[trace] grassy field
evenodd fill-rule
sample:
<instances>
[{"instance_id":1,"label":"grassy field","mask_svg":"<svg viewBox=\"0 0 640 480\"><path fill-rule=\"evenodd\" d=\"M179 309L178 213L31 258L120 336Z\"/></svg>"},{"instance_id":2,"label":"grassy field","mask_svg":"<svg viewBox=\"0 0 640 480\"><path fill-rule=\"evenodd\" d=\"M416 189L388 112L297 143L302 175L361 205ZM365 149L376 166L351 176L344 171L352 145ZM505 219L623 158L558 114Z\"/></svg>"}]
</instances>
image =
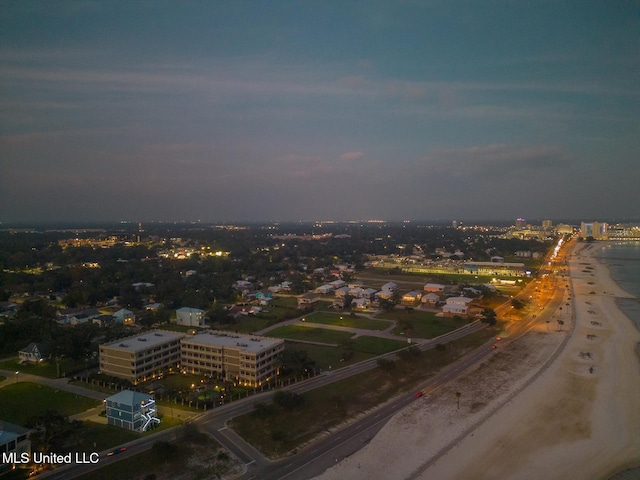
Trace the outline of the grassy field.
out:
<instances>
[{"instance_id":1,"label":"grassy field","mask_svg":"<svg viewBox=\"0 0 640 480\"><path fill-rule=\"evenodd\" d=\"M355 350L359 352L371 354L375 356L380 355L394 351L407 346L407 342L390 339L368 336L360 336L355 339L356 347L355 345Z\"/></svg>"},{"instance_id":2,"label":"grassy field","mask_svg":"<svg viewBox=\"0 0 640 480\"><path fill-rule=\"evenodd\" d=\"M375 355L356 350L350 359L344 359L344 348L300 343L294 341L286 340L286 348L305 351L309 357L315 362L316 367L320 370L327 370L330 368L338 368L372 358Z\"/></svg>"},{"instance_id":3,"label":"grassy field","mask_svg":"<svg viewBox=\"0 0 640 480\"><path fill-rule=\"evenodd\" d=\"M414 338L434 338L454 330L468 323L468 319L452 317L441 317L432 312L413 310L394 309L394 310L382 312L377 317L397 320L398 324L391 332L396 335L407 335Z\"/></svg>"},{"instance_id":4,"label":"grassy field","mask_svg":"<svg viewBox=\"0 0 640 480\"><path fill-rule=\"evenodd\" d=\"M319 328L313 328L299 325L291 325L287 326L283 326L270 331L269 334L270 337L283 338L287 339L317 342L331 344L339 344L347 339L351 338L354 334L348 332L344 332Z\"/></svg>"},{"instance_id":5,"label":"grassy field","mask_svg":"<svg viewBox=\"0 0 640 480\"><path fill-rule=\"evenodd\" d=\"M243 437L267 455L273 457L283 455L326 430L399 394L410 394L416 386L445 366L495 335L496 330L487 328L451 343L442 349L434 349L401 359L384 369L379 368L304 394L302 406L292 410L286 410L274 405L263 406L252 413L232 419L232 427Z\"/></svg>"},{"instance_id":6,"label":"grassy field","mask_svg":"<svg viewBox=\"0 0 640 480\"><path fill-rule=\"evenodd\" d=\"M58 367L55 361L45 361L35 364L30 364L28 363L23 365L19 363L19 359L18 357L0 362L0 369L7 370L16 371L49 378L58 378ZM59 371L62 376L67 370L76 370L78 367L85 368L84 363L80 364L69 359L61 359L59 362Z\"/></svg>"},{"instance_id":7,"label":"grassy field","mask_svg":"<svg viewBox=\"0 0 640 480\"><path fill-rule=\"evenodd\" d=\"M328 325L343 326L351 328L358 328L370 330L376 330L380 331L384 330L390 326L390 322L372 319L361 316L352 316L348 313L344 314L340 314L324 312L315 312L305 317L306 321L315 323L319 323Z\"/></svg>"},{"instance_id":8,"label":"grassy field","mask_svg":"<svg viewBox=\"0 0 640 480\"><path fill-rule=\"evenodd\" d=\"M46 386L25 382L19 382L0 389L0 405L2 409L2 419L12 423L23 425L32 417L39 415L48 410L56 410L63 415L67 416L82 412L99 405L101 402L67 392L53 389Z\"/></svg>"}]
</instances>

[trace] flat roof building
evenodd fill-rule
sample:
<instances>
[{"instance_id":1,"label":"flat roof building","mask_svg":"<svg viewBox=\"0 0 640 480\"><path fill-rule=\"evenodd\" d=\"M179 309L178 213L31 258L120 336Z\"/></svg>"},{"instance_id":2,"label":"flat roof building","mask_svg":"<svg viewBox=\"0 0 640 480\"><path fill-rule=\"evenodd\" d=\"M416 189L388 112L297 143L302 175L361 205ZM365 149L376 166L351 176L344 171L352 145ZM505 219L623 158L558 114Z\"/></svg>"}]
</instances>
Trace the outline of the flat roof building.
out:
<instances>
[{"instance_id":1,"label":"flat roof building","mask_svg":"<svg viewBox=\"0 0 640 480\"><path fill-rule=\"evenodd\" d=\"M177 366L180 360L180 340L184 337L183 333L155 330L112 342L100 346L100 369L102 373L131 381L131 383L136 384L169 367Z\"/></svg>"},{"instance_id":2,"label":"flat roof building","mask_svg":"<svg viewBox=\"0 0 640 480\"><path fill-rule=\"evenodd\" d=\"M253 335L244 335L228 332L202 332L192 336L187 336L181 339L181 368L192 373L202 373L214 376L246 386L258 386L270 380L276 373L276 358L284 349L284 340Z\"/></svg>"},{"instance_id":3,"label":"flat roof building","mask_svg":"<svg viewBox=\"0 0 640 480\"><path fill-rule=\"evenodd\" d=\"M524 276L526 273L523 263L484 262L465 262L463 266L464 273L469 273L477 275L494 275L517 276Z\"/></svg>"}]
</instances>

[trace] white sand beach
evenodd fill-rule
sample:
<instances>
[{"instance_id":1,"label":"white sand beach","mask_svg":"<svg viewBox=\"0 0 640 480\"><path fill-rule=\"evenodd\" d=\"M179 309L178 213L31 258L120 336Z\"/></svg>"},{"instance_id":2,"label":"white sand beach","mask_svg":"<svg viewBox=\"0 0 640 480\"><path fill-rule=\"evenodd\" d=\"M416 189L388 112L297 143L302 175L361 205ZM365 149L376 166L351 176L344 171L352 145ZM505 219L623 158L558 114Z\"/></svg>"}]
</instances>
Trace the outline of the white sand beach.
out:
<instances>
[{"instance_id":1,"label":"white sand beach","mask_svg":"<svg viewBox=\"0 0 640 480\"><path fill-rule=\"evenodd\" d=\"M593 257L597 244L576 243L569 261L573 292L565 298L573 305L555 313L566 321L562 331L558 332L555 323L543 325L504 347L461 378L417 401L391 420L365 448L334 466L318 478L322 480L365 479L527 479L606 479L624 468L640 465L640 364L636 348L640 338L640 332L615 304L615 297L631 297L611 280L607 268ZM456 392L462 393L458 410Z\"/></svg>"}]
</instances>

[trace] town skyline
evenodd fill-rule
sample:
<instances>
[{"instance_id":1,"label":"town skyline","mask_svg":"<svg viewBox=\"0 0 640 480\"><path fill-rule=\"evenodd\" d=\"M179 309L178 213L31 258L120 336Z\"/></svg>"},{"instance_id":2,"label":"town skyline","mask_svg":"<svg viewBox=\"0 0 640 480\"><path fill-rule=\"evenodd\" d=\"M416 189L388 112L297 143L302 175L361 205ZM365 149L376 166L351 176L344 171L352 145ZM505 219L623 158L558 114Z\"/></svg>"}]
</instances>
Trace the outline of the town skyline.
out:
<instances>
[{"instance_id":1,"label":"town skyline","mask_svg":"<svg viewBox=\"0 0 640 480\"><path fill-rule=\"evenodd\" d=\"M640 218L637 200L640 102L640 32L636 3L581 2L510 4L495 2L420 2L360 4L355 2L273 3L76 2L4 3L0 9L0 84L3 90L0 112L0 223L7 224L134 221L271 222L372 220L450 221L527 219L630 220Z\"/></svg>"}]
</instances>

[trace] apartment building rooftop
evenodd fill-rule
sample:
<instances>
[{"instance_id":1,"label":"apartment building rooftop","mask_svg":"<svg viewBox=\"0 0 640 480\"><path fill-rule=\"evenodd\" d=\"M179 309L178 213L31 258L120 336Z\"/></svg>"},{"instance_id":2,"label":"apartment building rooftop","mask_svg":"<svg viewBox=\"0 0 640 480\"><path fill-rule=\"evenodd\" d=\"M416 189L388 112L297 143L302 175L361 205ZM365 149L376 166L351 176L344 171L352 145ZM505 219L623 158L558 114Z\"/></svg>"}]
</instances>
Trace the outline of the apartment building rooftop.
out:
<instances>
[{"instance_id":1,"label":"apartment building rooftop","mask_svg":"<svg viewBox=\"0 0 640 480\"><path fill-rule=\"evenodd\" d=\"M281 344L283 340L274 338L270 338L254 335L245 335L229 332L201 332L196 335L185 337L184 341L197 343L212 346L218 346L228 348L238 348L251 353L260 353L266 349L274 347Z\"/></svg>"},{"instance_id":2,"label":"apartment building rooftop","mask_svg":"<svg viewBox=\"0 0 640 480\"><path fill-rule=\"evenodd\" d=\"M184 333L161 330L155 330L121 339L102 345L111 349L120 349L135 352L140 352L161 344L179 339L185 336Z\"/></svg>"}]
</instances>

